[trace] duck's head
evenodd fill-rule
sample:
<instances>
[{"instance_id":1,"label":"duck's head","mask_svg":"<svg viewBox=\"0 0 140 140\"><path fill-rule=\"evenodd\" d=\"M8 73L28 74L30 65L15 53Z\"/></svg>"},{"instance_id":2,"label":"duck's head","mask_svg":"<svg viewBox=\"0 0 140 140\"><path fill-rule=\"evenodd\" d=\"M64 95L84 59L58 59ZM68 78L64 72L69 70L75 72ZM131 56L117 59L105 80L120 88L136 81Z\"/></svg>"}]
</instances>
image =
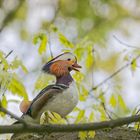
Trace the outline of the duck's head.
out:
<instances>
[{"instance_id":1,"label":"duck's head","mask_svg":"<svg viewBox=\"0 0 140 140\"><path fill-rule=\"evenodd\" d=\"M80 71L77 69L82 67L78 64L77 65L77 60L76 56L69 52L65 52L65 53L59 55L48 62L43 66L42 70L45 72L55 75L56 77L60 77L64 75L67 75L70 71L74 70L76 71Z\"/></svg>"}]
</instances>

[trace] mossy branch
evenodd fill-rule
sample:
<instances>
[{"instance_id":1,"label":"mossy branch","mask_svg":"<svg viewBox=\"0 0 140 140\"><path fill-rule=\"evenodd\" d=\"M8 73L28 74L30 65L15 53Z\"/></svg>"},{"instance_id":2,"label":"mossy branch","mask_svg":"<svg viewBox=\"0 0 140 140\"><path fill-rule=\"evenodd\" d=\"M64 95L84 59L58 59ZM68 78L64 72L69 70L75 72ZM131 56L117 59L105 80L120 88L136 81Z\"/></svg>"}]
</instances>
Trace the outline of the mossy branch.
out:
<instances>
[{"instance_id":1,"label":"mossy branch","mask_svg":"<svg viewBox=\"0 0 140 140\"><path fill-rule=\"evenodd\" d=\"M113 128L121 126L130 124L131 123L140 121L140 115L136 115L134 116L133 116L121 118L114 120L105 121L99 122L90 123L76 124L58 125L58 124L56 125L52 124L44 125L29 123L26 125L23 124L23 123L8 125L0 125L0 134L9 133L27 133L25 132L31 133L35 133L46 132L50 133L57 132L69 132L84 131L95 130L99 130L107 128Z\"/></svg>"}]
</instances>

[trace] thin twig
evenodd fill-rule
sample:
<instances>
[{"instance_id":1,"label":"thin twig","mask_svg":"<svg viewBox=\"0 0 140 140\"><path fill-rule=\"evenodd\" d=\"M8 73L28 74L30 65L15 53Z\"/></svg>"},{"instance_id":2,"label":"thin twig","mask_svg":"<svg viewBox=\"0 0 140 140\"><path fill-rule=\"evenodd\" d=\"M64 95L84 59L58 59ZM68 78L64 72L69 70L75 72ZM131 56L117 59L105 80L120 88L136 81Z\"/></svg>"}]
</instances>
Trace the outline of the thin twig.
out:
<instances>
[{"instance_id":1,"label":"thin twig","mask_svg":"<svg viewBox=\"0 0 140 140\"><path fill-rule=\"evenodd\" d=\"M51 38L51 33L49 32L48 45L48 46L50 53L52 59L53 57L53 53L51 47L51 40L50 36Z\"/></svg>"},{"instance_id":2,"label":"thin twig","mask_svg":"<svg viewBox=\"0 0 140 140\"><path fill-rule=\"evenodd\" d=\"M10 75L8 79L7 79L5 84L4 85L3 89L2 96L4 96L7 90L7 86L8 87L12 77L12 75ZM0 86L2 89L1 83Z\"/></svg>"},{"instance_id":3,"label":"thin twig","mask_svg":"<svg viewBox=\"0 0 140 140\"><path fill-rule=\"evenodd\" d=\"M128 43L125 43L119 39L118 40L117 36L113 35L114 40L115 39L121 44L126 47L132 48L135 49L139 49L140 51L140 47L135 46L127 44Z\"/></svg>"},{"instance_id":4,"label":"thin twig","mask_svg":"<svg viewBox=\"0 0 140 140\"><path fill-rule=\"evenodd\" d=\"M95 55L94 51L95 53L94 48L93 46L92 50L92 54L93 58L92 57L93 61L92 72L91 82L93 86L94 84L94 77L93 79L94 75L94 70L96 61L94 55Z\"/></svg>"},{"instance_id":5,"label":"thin twig","mask_svg":"<svg viewBox=\"0 0 140 140\"><path fill-rule=\"evenodd\" d=\"M11 50L5 57L5 59L9 57L13 52L13 50ZM0 61L0 65L2 62L3 61Z\"/></svg>"},{"instance_id":6,"label":"thin twig","mask_svg":"<svg viewBox=\"0 0 140 140\"><path fill-rule=\"evenodd\" d=\"M10 116L20 122L24 124L25 126L26 124L26 122L22 119L17 116L11 112L4 108L0 105L0 111Z\"/></svg>"},{"instance_id":7,"label":"thin twig","mask_svg":"<svg viewBox=\"0 0 140 140\"><path fill-rule=\"evenodd\" d=\"M49 28L50 28L53 23L54 23L57 16L59 12L60 6L60 4L61 6L60 1L57 1L60 3L58 3L58 7L55 12L55 16L54 17L50 23ZM48 44L49 44L48 47L50 52L51 58L53 58L53 54L51 46L51 41L50 36L51 38L51 33L49 29L49 33Z\"/></svg>"},{"instance_id":8,"label":"thin twig","mask_svg":"<svg viewBox=\"0 0 140 140\"><path fill-rule=\"evenodd\" d=\"M112 74L108 77L106 78L101 82L95 86L89 91L92 92L90 91L95 90L99 87L101 86L109 80L115 76L119 73L130 65L131 65L133 61L138 59L140 56L140 54L138 55L130 62L129 62L117 70ZM136 49L140 49L139 47L130 45L125 43L120 40L114 35L112 36L121 44L127 47L128 47Z\"/></svg>"},{"instance_id":9,"label":"thin twig","mask_svg":"<svg viewBox=\"0 0 140 140\"><path fill-rule=\"evenodd\" d=\"M108 77L106 78L101 82L95 86L89 91L91 92L93 90L95 90L99 87L101 86L115 76L123 70L132 64L133 61L138 59L139 57L140 59L140 54L138 55L130 62L129 62L117 70L112 74Z\"/></svg>"},{"instance_id":10,"label":"thin twig","mask_svg":"<svg viewBox=\"0 0 140 140\"><path fill-rule=\"evenodd\" d=\"M5 56L5 60L7 58L12 54L13 50L12 50ZM2 82L0 83L0 87L1 89ZM3 61L0 61L0 65L2 62ZM4 89L4 91L3 94L5 91ZM4 70L4 69L3 68L3 70Z\"/></svg>"},{"instance_id":11,"label":"thin twig","mask_svg":"<svg viewBox=\"0 0 140 140\"><path fill-rule=\"evenodd\" d=\"M112 120L112 118L108 112L106 108L104 103L102 101L101 104L105 112L110 120Z\"/></svg>"},{"instance_id":12,"label":"thin twig","mask_svg":"<svg viewBox=\"0 0 140 140\"><path fill-rule=\"evenodd\" d=\"M19 0L19 3L16 7L16 8L9 12L5 17L2 23L0 28L0 32L2 32L2 31L5 27L5 25L6 27L8 23L12 21L15 17L15 15L16 15L18 10L20 9L23 4L24 4L25 0L21 0L20 2Z\"/></svg>"},{"instance_id":13,"label":"thin twig","mask_svg":"<svg viewBox=\"0 0 140 140\"><path fill-rule=\"evenodd\" d=\"M4 57L7 58L13 53L13 50L12 50Z\"/></svg>"}]
</instances>

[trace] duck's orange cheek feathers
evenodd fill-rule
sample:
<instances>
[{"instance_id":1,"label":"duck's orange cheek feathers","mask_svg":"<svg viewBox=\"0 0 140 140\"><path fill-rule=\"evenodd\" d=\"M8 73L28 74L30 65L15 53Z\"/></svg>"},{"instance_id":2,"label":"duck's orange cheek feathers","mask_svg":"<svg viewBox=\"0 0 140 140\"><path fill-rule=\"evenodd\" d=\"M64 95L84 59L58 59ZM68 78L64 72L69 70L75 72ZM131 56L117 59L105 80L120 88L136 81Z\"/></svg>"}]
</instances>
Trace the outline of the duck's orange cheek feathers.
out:
<instances>
[{"instance_id":1,"label":"duck's orange cheek feathers","mask_svg":"<svg viewBox=\"0 0 140 140\"><path fill-rule=\"evenodd\" d=\"M61 61L63 62L55 62L55 63L51 65L50 70L51 74L53 74L58 77L63 76L61 75L66 75L68 72L68 70L66 66L65 62Z\"/></svg>"}]
</instances>

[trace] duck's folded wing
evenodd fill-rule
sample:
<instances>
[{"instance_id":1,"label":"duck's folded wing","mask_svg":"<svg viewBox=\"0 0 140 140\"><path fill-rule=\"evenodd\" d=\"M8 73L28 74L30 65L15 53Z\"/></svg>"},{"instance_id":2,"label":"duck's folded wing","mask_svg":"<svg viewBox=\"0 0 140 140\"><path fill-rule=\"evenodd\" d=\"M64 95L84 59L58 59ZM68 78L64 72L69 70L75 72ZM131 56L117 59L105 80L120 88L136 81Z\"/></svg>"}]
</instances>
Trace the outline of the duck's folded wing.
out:
<instances>
[{"instance_id":1,"label":"duck's folded wing","mask_svg":"<svg viewBox=\"0 0 140 140\"><path fill-rule=\"evenodd\" d=\"M67 86L62 84L58 84L56 85L50 85L43 89L33 100L29 108L25 114L26 114L32 117L32 118L36 118L36 117L40 111L48 101L58 94L60 94L69 87Z\"/></svg>"}]
</instances>

